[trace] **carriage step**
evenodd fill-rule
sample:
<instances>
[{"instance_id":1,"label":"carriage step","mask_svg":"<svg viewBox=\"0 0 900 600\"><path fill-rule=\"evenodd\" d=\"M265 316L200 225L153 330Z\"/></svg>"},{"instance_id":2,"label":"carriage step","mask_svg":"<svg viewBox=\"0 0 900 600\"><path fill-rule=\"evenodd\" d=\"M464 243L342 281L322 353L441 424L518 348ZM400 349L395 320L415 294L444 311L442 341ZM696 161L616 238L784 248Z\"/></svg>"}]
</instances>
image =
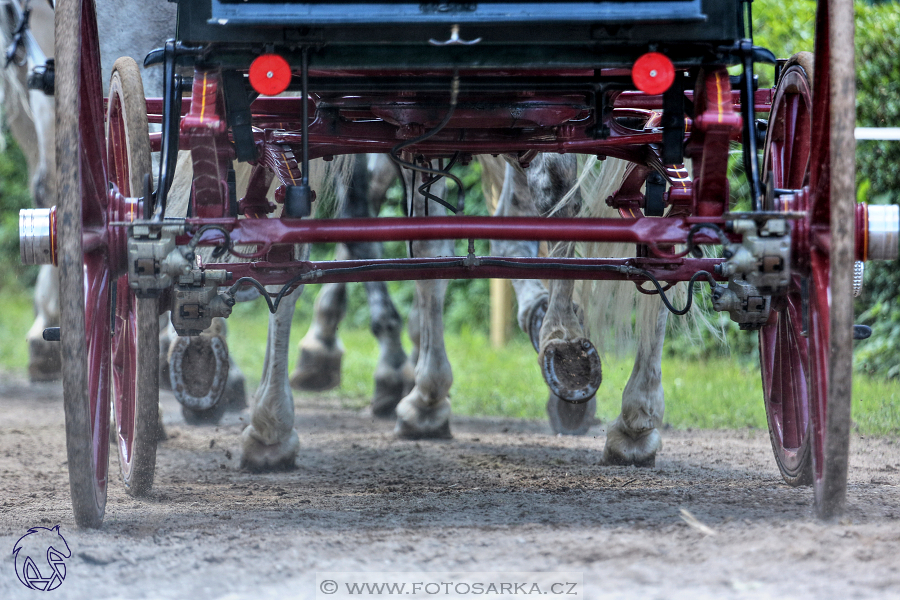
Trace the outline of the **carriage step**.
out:
<instances>
[{"instance_id":1,"label":"carriage step","mask_svg":"<svg viewBox=\"0 0 900 600\"><path fill-rule=\"evenodd\" d=\"M868 326L864 325L856 325L856 323L853 327L853 340L861 340L868 339L872 334L872 328Z\"/></svg>"},{"instance_id":2,"label":"carriage step","mask_svg":"<svg viewBox=\"0 0 900 600\"><path fill-rule=\"evenodd\" d=\"M45 341L49 341L54 342L60 341L60 327L51 327L43 329L42 336Z\"/></svg>"}]
</instances>

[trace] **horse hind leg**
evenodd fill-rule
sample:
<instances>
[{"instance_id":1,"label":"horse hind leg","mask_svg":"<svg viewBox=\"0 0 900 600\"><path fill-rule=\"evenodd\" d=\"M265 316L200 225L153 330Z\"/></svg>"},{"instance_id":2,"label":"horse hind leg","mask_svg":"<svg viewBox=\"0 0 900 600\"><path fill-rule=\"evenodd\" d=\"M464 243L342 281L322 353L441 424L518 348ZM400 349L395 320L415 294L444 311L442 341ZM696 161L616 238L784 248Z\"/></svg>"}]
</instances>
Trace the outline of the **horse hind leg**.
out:
<instances>
[{"instance_id":1,"label":"horse hind leg","mask_svg":"<svg viewBox=\"0 0 900 600\"><path fill-rule=\"evenodd\" d=\"M661 361L668 311L657 298L645 299L639 308L638 319L642 326L634 368L623 393L621 414L608 427L603 459L606 464L619 465L654 466L657 452L661 449L662 443L658 429L664 417L664 397L661 379Z\"/></svg>"}]
</instances>

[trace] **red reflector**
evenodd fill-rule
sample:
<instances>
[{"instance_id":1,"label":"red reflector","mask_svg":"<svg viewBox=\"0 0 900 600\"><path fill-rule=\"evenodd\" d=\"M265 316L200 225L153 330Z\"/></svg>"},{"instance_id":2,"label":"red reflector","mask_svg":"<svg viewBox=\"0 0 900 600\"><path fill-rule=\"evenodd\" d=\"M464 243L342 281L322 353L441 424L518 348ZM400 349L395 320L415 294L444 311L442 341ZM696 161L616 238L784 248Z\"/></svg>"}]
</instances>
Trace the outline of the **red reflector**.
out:
<instances>
[{"instance_id":1,"label":"red reflector","mask_svg":"<svg viewBox=\"0 0 900 600\"><path fill-rule=\"evenodd\" d=\"M668 90L674 81L675 71L673 63L663 54L656 52L650 52L640 57L634 64L632 71L632 79L638 89L649 95L658 95Z\"/></svg>"},{"instance_id":2,"label":"red reflector","mask_svg":"<svg viewBox=\"0 0 900 600\"><path fill-rule=\"evenodd\" d=\"M265 54L256 58L251 65L249 72L249 77L253 89L263 95L272 96L277 95L285 91L289 86L292 76L290 65L285 59L276 54Z\"/></svg>"}]
</instances>

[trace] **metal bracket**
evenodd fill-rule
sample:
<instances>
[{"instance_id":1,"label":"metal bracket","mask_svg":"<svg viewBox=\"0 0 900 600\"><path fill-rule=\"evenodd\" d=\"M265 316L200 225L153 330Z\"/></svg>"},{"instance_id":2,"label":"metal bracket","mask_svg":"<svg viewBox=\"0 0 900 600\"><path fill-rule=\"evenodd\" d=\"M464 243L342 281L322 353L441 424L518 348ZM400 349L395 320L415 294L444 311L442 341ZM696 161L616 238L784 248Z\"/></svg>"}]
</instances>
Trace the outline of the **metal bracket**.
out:
<instances>
[{"instance_id":1,"label":"metal bracket","mask_svg":"<svg viewBox=\"0 0 900 600\"><path fill-rule=\"evenodd\" d=\"M436 46L463 45L469 46L477 44L482 41L481 37L471 40L462 40L459 36L459 24L453 24L451 30L451 35L449 39L445 41L439 41L433 38L429 40L429 44Z\"/></svg>"},{"instance_id":2,"label":"metal bracket","mask_svg":"<svg viewBox=\"0 0 900 600\"><path fill-rule=\"evenodd\" d=\"M684 84L684 78L681 73L677 73L672 86L663 95L663 108L662 123L663 129L662 160L663 164L668 165L682 164L684 160L685 105Z\"/></svg>"},{"instance_id":3,"label":"metal bracket","mask_svg":"<svg viewBox=\"0 0 900 600\"><path fill-rule=\"evenodd\" d=\"M222 81L226 110L226 119L232 131L236 156L239 162L257 161L258 153L252 130L251 100L245 82L244 76L236 71L227 70L222 72Z\"/></svg>"}]
</instances>

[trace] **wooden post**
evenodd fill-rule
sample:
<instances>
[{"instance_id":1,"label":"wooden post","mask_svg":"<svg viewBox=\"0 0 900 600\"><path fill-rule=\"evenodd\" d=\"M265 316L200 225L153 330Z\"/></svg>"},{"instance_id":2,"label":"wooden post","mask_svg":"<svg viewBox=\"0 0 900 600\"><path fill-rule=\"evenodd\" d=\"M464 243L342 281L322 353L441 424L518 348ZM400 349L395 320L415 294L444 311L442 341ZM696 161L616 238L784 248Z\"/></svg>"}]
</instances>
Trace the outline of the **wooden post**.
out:
<instances>
[{"instance_id":1,"label":"wooden post","mask_svg":"<svg viewBox=\"0 0 900 600\"><path fill-rule=\"evenodd\" d=\"M827 0L829 32L830 118L830 216L831 223L830 276L831 293L829 371L823 480L825 487L819 507L819 517L830 518L842 514L845 505L848 455L847 448L850 433L852 386L852 334L853 316L852 277L854 261L855 191L855 122L854 13L853 0Z\"/></svg>"},{"instance_id":2,"label":"wooden post","mask_svg":"<svg viewBox=\"0 0 900 600\"><path fill-rule=\"evenodd\" d=\"M492 347L496 349L504 347L509 340L512 318L512 287L510 281L505 279L490 279L490 338Z\"/></svg>"}]
</instances>

